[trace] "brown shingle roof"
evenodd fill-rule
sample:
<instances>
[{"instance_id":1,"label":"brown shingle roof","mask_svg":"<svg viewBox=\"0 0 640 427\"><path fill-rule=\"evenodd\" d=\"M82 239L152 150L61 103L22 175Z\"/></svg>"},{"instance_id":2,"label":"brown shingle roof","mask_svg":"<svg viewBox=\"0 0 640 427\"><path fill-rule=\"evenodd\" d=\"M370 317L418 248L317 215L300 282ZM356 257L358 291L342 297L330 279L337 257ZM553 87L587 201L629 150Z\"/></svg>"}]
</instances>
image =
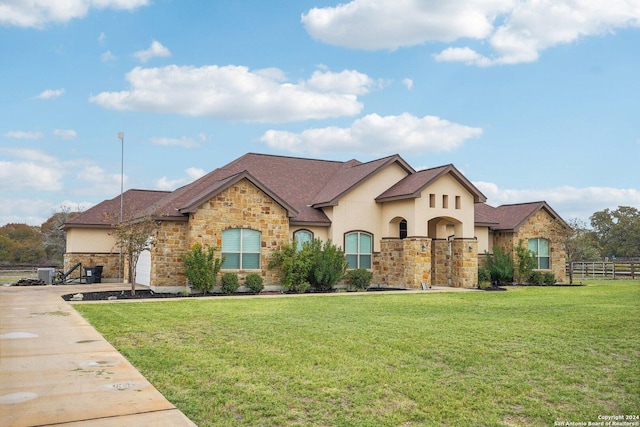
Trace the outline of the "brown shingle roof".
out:
<instances>
[{"instance_id":1,"label":"brown shingle roof","mask_svg":"<svg viewBox=\"0 0 640 427\"><path fill-rule=\"evenodd\" d=\"M93 227L98 226L105 227L109 227L119 219L120 211L120 194L112 199L104 201L77 215L63 225L64 228L73 227ZM171 192L163 191L144 190L132 189L123 193L123 211L125 214L139 212L163 197L167 196Z\"/></svg>"},{"instance_id":2,"label":"brown shingle roof","mask_svg":"<svg viewBox=\"0 0 640 427\"><path fill-rule=\"evenodd\" d=\"M486 197L451 164L434 168L423 170L407 176L377 197L376 201L381 202L419 197L423 189L442 176L449 173L473 195L476 203L486 201Z\"/></svg>"},{"instance_id":3,"label":"brown shingle roof","mask_svg":"<svg viewBox=\"0 0 640 427\"><path fill-rule=\"evenodd\" d=\"M517 204L503 205L495 208L485 204L475 204L475 221L477 225L488 225L493 229L499 231L515 231L530 217L540 209L546 210L553 219L557 219L566 225L563 219L544 201L524 203Z\"/></svg>"}]
</instances>

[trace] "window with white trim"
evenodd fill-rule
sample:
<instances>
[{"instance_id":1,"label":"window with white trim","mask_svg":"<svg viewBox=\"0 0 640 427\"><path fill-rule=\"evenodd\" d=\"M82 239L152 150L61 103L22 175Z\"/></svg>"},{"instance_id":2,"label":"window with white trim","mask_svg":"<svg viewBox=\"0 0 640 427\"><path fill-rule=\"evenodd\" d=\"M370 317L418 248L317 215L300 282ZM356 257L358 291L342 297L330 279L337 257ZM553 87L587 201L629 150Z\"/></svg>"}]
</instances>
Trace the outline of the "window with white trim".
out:
<instances>
[{"instance_id":1,"label":"window with white trim","mask_svg":"<svg viewBox=\"0 0 640 427\"><path fill-rule=\"evenodd\" d=\"M534 238L528 240L528 244L529 250L533 252L535 257L537 261L537 269L550 269L550 247L549 240L541 238Z\"/></svg>"},{"instance_id":2,"label":"window with white trim","mask_svg":"<svg viewBox=\"0 0 640 427\"><path fill-rule=\"evenodd\" d=\"M229 229L222 232L222 255L225 259L221 269L260 269L261 235L259 231L248 229Z\"/></svg>"},{"instance_id":3,"label":"window with white trim","mask_svg":"<svg viewBox=\"0 0 640 427\"><path fill-rule=\"evenodd\" d=\"M307 230L298 230L294 232L293 236L296 243L296 247L298 251L302 250L304 244L307 243L311 243L313 240L313 233Z\"/></svg>"},{"instance_id":4,"label":"window with white trim","mask_svg":"<svg viewBox=\"0 0 640 427\"><path fill-rule=\"evenodd\" d=\"M350 232L345 235L345 254L348 265L347 269L356 269L360 268L367 269L371 269L372 263L372 259L373 239L371 234L364 232Z\"/></svg>"}]
</instances>

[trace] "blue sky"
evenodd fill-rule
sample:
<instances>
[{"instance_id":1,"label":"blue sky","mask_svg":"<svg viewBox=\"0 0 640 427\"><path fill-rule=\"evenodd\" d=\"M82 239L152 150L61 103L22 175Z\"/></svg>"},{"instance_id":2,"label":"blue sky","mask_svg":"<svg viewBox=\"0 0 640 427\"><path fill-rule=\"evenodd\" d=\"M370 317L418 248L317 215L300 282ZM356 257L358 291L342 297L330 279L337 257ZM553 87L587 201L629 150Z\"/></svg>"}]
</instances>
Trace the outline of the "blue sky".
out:
<instances>
[{"instance_id":1,"label":"blue sky","mask_svg":"<svg viewBox=\"0 0 640 427\"><path fill-rule=\"evenodd\" d=\"M566 0L398 1L374 0L336 1L316 0L274 1L70 0L65 2L0 0L0 71L0 226L11 221L39 225L61 208L84 209L120 193L121 142L117 132L124 132L124 188L172 190L248 152L255 152L336 160L369 160L397 153L417 169L452 163L486 195L490 205L545 200L564 218L585 220L596 211L621 205L640 206L640 0Z\"/></svg>"}]
</instances>

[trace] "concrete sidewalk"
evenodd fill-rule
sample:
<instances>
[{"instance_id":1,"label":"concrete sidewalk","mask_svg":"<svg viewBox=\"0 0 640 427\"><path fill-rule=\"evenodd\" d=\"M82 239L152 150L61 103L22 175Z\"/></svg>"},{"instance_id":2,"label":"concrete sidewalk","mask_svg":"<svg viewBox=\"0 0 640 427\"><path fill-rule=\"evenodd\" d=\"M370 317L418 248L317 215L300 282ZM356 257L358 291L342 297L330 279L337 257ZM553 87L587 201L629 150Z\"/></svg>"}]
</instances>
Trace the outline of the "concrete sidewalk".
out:
<instances>
[{"instance_id":1,"label":"concrete sidewalk","mask_svg":"<svg viewBox=\"0 0 640 427\"><path fill-rule=\"evenodd\" d=\"M108 284L40 286L32 287L0 287L0 426L39 426L54 425L89 426L196 426L189 419L170 403L119 353L81 316L66 302L60 298L62 294L106 290L128 289L128 286Z\"/></svg>"}]
</instances>

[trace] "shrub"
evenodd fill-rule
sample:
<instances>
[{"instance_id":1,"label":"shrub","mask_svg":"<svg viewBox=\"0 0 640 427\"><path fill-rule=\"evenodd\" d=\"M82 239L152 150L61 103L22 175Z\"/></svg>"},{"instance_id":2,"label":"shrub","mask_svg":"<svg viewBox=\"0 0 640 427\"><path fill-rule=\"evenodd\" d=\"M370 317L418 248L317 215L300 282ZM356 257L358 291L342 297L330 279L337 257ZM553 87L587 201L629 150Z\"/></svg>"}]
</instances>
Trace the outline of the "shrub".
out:
<instances>
[{"instance_id":1,"label":"shrub","mask_svg":"<svg viewBox=\"0 0 640 427\"><path fill-rule=\"evenodd\" d=\"M543 284L543 274L539 271L533 271L530 275L529 279L529 283L535 285L539 285Z\"/></svg>"},{"instance_id":2,"label":"shrub","mask_svg":"<svg viewBox=\"0 0 640 427\"><path fill-rule=\"evenodd\" d=\"M221 281L221 289L224 294L232 294L238 291L239 285L239 280L237 274L228 272L223 275Z\"/></svg>"},{"instance_id":3,"label":"shrub","mask_svg":"<svg viewBox=\"0 0 640 427\"><path fill-rule=\"evenodd\" d=\"M308 252L302 251L297 251L295 240L293 243L283 244L280 250L274 252L268 266L269 269L278 268L280 273L280 283L284 290L303 293L309 288L308 278L312 263Z\"/></svg>"},{"instance_id":4,"label":"shrub","mask_svg":"<svg viewBox=\"0 0 640 427\"><path fill-rule=\"evenodd\" d=\"M556 284L556 278L554 273L550 272L546 272L543 276L543 283L547 285L551 286Z\"/></svg>"},{"instance_id":5,"label":"shrub","mask_svg":"<svg viewBox=\"0 0 640 427\"><path fill-rule=\"evenodd\" d=\"M365 269L355 269L349 271L346 276L348 282L351 288L357 290L365 290L368 288L373 277L373 273Z\"/></svg>"},{"instance_id":6,"label":"shrub","mask_svg":"<svg viewBox=\"0 0 640 427\"><path fill-rule=\"evenodd\" d=\"M217 248L208 246L203 247L201 244L196 244L182 257L186 278L193 288L203 291L205 294L213 289L215 285L217 276L223 263L223 259L214 257Z\"/></svg>"},{"instance_id":7,"label":"shrub","mask_svg":"<svg viewBox=\"0 0 640 427\"><path fill-rule=\"evenodd\" d=\"M513 281L514 269L513 261L511 255L503 251L498 247L494 247L493 254L487 254L486 268L489 270L491 279L499 284L509 283Z\"/></svg>"},{"instance_id":8,"label":"shrub","mask_svg":"<svg viewBox=\"0 0 640 427\"><path fill-rule=\"evenodd\" d=\"M263 283L263 279L261 275L257 273L250 273L245 280L245 285L253 294L257 294L261 292L264 288Z\"/></svg>"},{"instance_id":9,"label":"shrub","mask_svg":"<svg viewBox=\"0 0 640 427\"><path fill-rule=\"evenodd\" d=\"M480 267L478 270L478 282L481 283L486 282L490 282L491 280L491 274L489 270L485 267Z\"/></svg>"},{"instance_id":10,"label":"shrub","mask_svg":"<svg viewBox=\"0 0 640 427\"><path fill-rule=\"evenodd\" d=\"M331 290L333 287L345 274L347 265L344 254L337 246L332 243L330 239L323 245L320 239L315 239L312 243L303 245L303 251L310 251L310 256L312 263L308 280L312 286L321 291Z\"/></svg>"}]
</instances>

